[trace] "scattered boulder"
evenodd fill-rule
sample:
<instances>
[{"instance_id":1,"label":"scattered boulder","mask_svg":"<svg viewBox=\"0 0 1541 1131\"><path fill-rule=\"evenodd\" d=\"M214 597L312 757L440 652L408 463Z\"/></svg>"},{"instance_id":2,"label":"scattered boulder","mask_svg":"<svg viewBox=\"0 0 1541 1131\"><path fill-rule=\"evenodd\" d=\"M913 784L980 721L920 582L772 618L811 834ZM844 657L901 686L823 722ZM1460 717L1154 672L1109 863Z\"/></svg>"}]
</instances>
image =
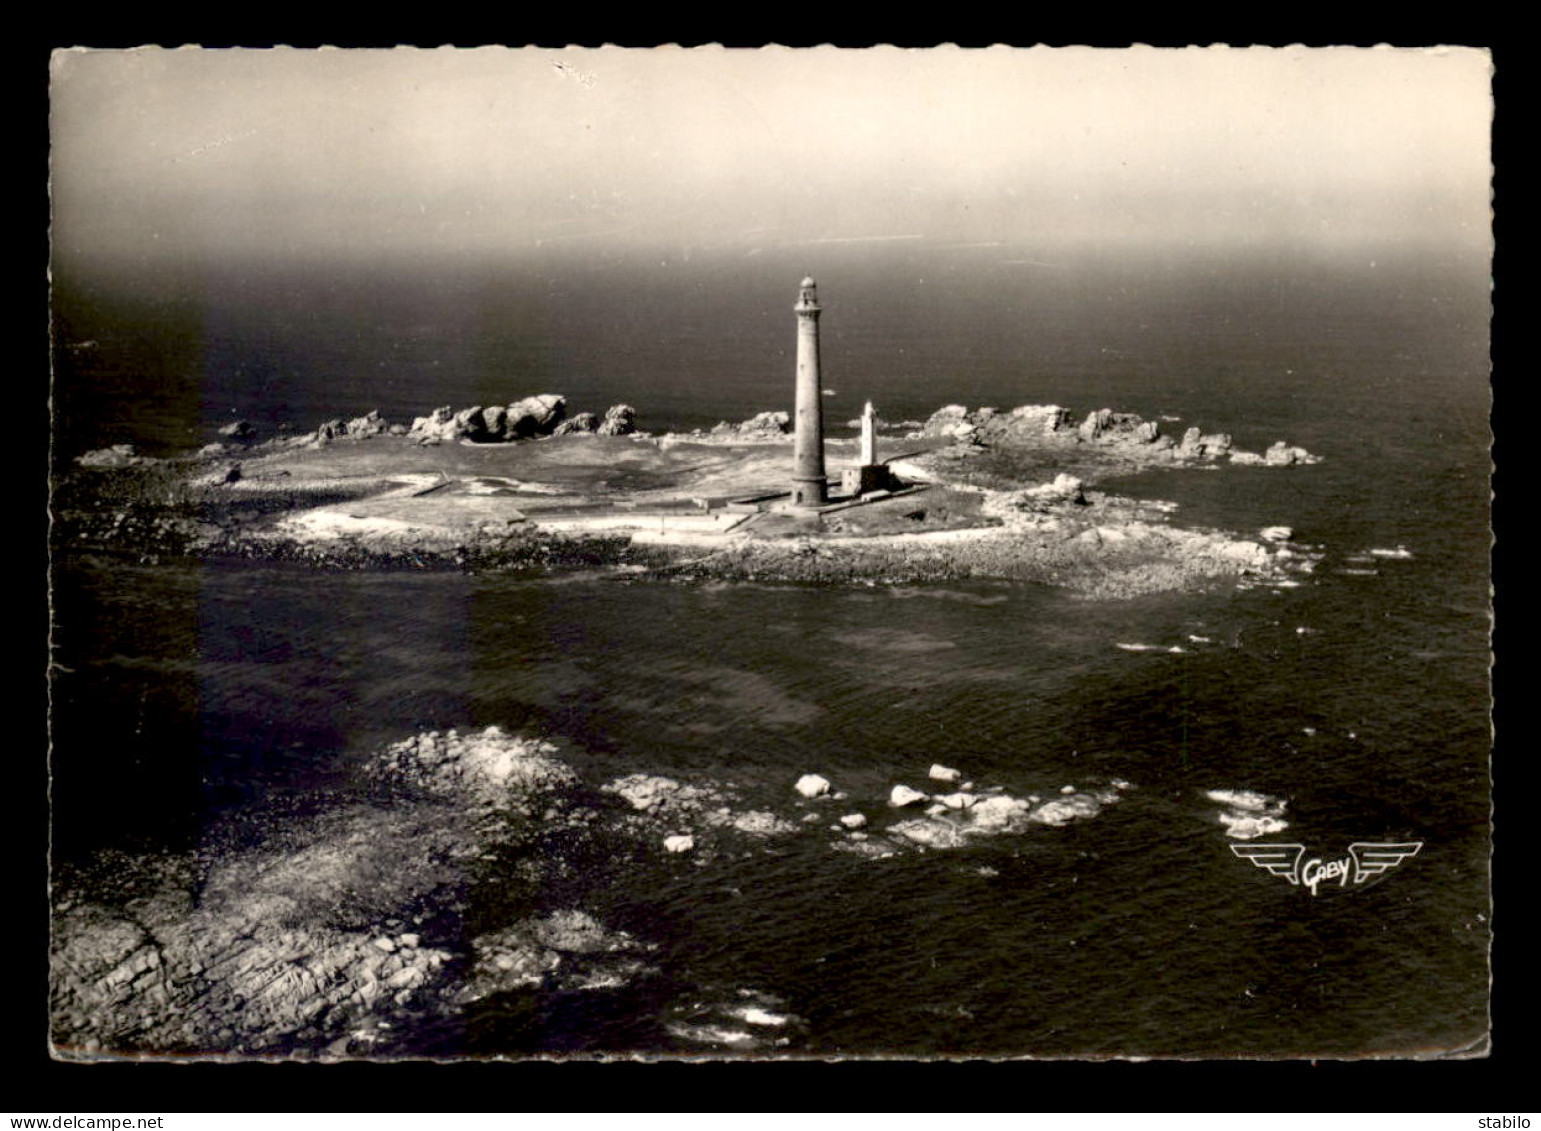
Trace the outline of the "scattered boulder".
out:
<instances>
[{"instance_id":1,"label":"scattered boulder","mask_svg":"<svg viewBox=\"0 0 1541 1131\"><path fill-rule=\"evenodd\" d=\"M1284 799L1255 791L1216 789L1204 792L1207 798L1223 807L1217 815L1218 821L1226 830L1226 836L1240 840L1251 840L1260 836L1277 834L1288 828L1290 824L1283 818L1288 804Z\"/></svg>"},{"instance_id":2,"label":"scattered boulder","mask_svg":"<svg viewBox=\"0 0 1541 1131\"><path fill-rule=\"evenodd\" d=\"M940 764L932 764L927 775L932 780L952 784L961 781L962 775L959 770L947 767Z\"/></svg>"},{"instance_id":3,"label":"scattered boulder","mask_svg":"<svg viewBox=\"0 0 1541 1131\"><path fill-rule=\"evenodd\" d=\"M503 439L521 439L550 434L562 421L566 412L566 400L563 396L552 394L541 394L521 399L508 406Z\"/></svg>"},{"instance_id":4,"label":"scattered boulder","mask_svg":"<svg viewBox=\"0 0 1541 1131\"><path fill-rule=\"evenodd\" d=\"M1111 410L1105 408L1090 412L1078 429L1077 434L1084 441L1094 441L1101 437L1109 428L1113 414Z\"/></svg>"},{"instance_id":5,"label":"scattered boulder","mask_svg":"<svg viewBox=\"0 0 1541 1131\"><path fill-rule=\"evenodd\" d=\"M1229 453L1232 448L1232 437L1227 433L1203 434L1198 427L1190 427L1185 432L1181 441L1174 451L1179 458L1188 459L1205 459L1214 458Z\"/></svg>"},{"instance_id":6,"label":"scattered boulder","mask_svg":"<svg viewBox=\"0 0 1541 1131\"><path fill-rule=\"evenodd\" d=\"M338 418L321 424L308 439L317 446L326 444L347 433L347 422Z\"/></svg>"},{"instance_id":7,"label":"scattered boulder","mask_svg":"<svg viewBox=\"0 0 1541 1131\"><path fill-rule=\"evenodd\" d=\"M1282 441L1270 445L1263 455L1264 463L1271 466L1290 466L1315 462L1318 459L1302 447L1290 445Z\"/></svg>"},{"instance_id":8,"label":"scattered boulder","mask_svg":"<svg viewBox=\"0 0 1541 1131\"><path fill-rule=\"evenodd\" d=\"M487 406L482 411L482 426L488 439L501 440L507 437L509 418L509 409L500 405Z\"/></svg>"},{"instance_id":9,"label":"scattered boulder","mask_svg":"<svg viewBox=\"0 0 1541 1131\"><path fill-rule=\"evenodd\" d=\"M218 435L225 438L243 441L250 441L256 437L256 430L250 423L244 420L239 420L221 427L218 431Z\"/></svg>"},{"instance_id":10,"label":"scattered boulder","mask_svg":"<svg viewBox=\"0 0 1541 1131\"><path fill-rule=\"evenodd\" d=\"M614 794L626 800L635 810L663 820L681 823L697 815L709 805L720 805L727 799L720 792L704 787L685 784L670 778L639 773L625 776L601 787L601 792ZM720 808L725 819L731 810Z\"/></svg>"},{"instance_id":11,"label":"scattered boulder","mask_svg":"<svg viewBox=\"0 0 1541 1131\"><path fill-rule=\"evenodd\" d=\"M894 786L890 793L889 804L897 808L909 806L928 800L928 795L903 784Z\"/></svg>"},{"instance_id":12,"label":"scattered boulder","mask_svg":"<svg viewBox=\"0 0 1541 1131\"><path fill-rule=\"evenodd\" d=\"M1036 434L1047 435L1069 430L1073 425L1073 417L1069 410L1056 405L1026 405L1017 407L996 422L1008 437L1015 434L1028 435Z\"/></svg>"},{"instance_id":13,"label":"scattered boulder","mask_svg":"<svg viewBox=\"0 0 1541 1131\"><path fill-rule=\"evenodd\" d=\"M1089 505L1084 493L1084 482L1078 478L1065 473L1059 473L1052 482L1023 490L1020 494L1024 499L1052 502L1057 501L1066 501L1079 505Z\"/></svg>"},{"instance_id":14,"label":"scattered boulder","mask_svg":"<svg viewBox=\"0 0 1541 1131\"><path fill-rule=\"evenodd\" d=\"M739 439L777 439L791 432L791 415L784 411L765 411L738 423L720 422L709 431L712 436Z\"/></svg>"},{"instance_id":15,"label":"scattered boulder","mask_svg":"<svg viewBox=\"0 0 1541 1131\"><path fill-rule=\"evenodd\" d=\"M972 436L976 430L976 425L971 419L967 408L961 405L953 404L939 409L930 416L921 428L921 435L928 436L961 439Z\"/></svg>"},{"instance_id":16,"label":"scattered boulder","mask_svg":"<svg viewBox=\"0 0 1541 1131\"><path fill-rule=\"evenodd\" d=\"M1213 434L1204 434L1199 441L1202 452L1206 457L1215 457L1227 454L1233 446L1232 437L1227 433L1217 433Z\"/></svg>"},{"instance_id":17,"label":"scattered boulder","mask_svg":"<svg viewBox=\"0 0 1541 1131\"><path fill-rule=\"evenodd\" d=\"M76 462L82 467L102 467L113 468L130 466L149 462L147 458L136 455L132 445L124 443L88 452L77 458Z\"/></svg>"},{"instance_id":18,"label":"scattered boulder","mask_svg":"<svg viewBox=\"0 0 1541 1131\"><path fill-rule=\"evenodd\" d=\"M794 787L799 794L806 798L817 798L830 792L831 784L826 778L816 774L806 774L799 778Z\"/></svg>"},{"instance_id":19,"label":"scattered boulder","mask_svg":"<svg viewBox=\"0 0 1541 1131\"><path fill-rule=\"evenodd\" d=\"M482 440L494 438L487 432L485 413L483 406L475 406L458 411L452 418L453 438L461 438L475 440Z\"/></svg>"},{"instance_id":20,"label":"scattered boulder","mask_svg":"<svg viewBox=\"0 0 1541 1131\"><path fill-rule=\"evenodd\" d=\"M902 837L910 842L929 848L959 848L967 843L964 830L950 821L924 818L918 818L896 824L888 830L889 834Z\"/></svg>"},{"instance_id":21,"label":"scattered boulder","mask_svg":"<svg viewBox=\"0 0 1541 1131\"><path fill-rule=\"evenodd\" d=\"M1105 408L1091 412L1077 429L1077 438L1084 442L1111 442L1140 445L1152 445L1164 440L1157 421L1145 419L1134 413L1117 413Z\"/></svg>"},{"instance_id":22,"label":"scattered boulder","mask_svg":"<svg viewBox=\"0 0 1541 1131\"><path fill-rule=\"evenodd\" d=\"M666 851L677 854L692 851L696 845L693 837L689 835L671 835L664 839L663 844Z\"/></svg>"},{"instance_id":23,"label":"scattered boulder","mask_svg":"<svg viewBox=\"0 0 1541 1131\"><path fill-rule=\"evenodd\" d=\"M566 398L553 394L539 394L506 405L476 406L456 411L442 405L427 416L415 418L406 435L419 437L419 442L466 440L477 443L497 443L551 434L565 417ZM382 421L378 421L387 430L393 430ZM372 420L368 427L376 428Z\"/></svg>"},{"instance_id":24,"label":"scattered boulder","mask_svg":"<svg viewBox=\"0 0 1541 1131\"><path fill-rule=\"evenodd\" d=\"M343 427L343 432L352 439L365 439L388 432L392 427L381 415L378 410L372 410L366 414L348 421Z\"/></svg>"},{"instance_id":25,"label":"scattered boulder","mask_svg":"<svg viewBox=\"0 0 1541 1131\"><path fill-rule=\"evenodd\" d=\"M796 831L796 825L764 810L753 810L733 816L729 823L732 828L739 832L760 837L783 835Z\"/></svg>"},{"instance_id":26,"label":"scattered boulder","mask_svg":"<svg viewBox=\"0 0 1541 1131\"><path fill-rule=\"evenodd\" d=\"M1059 827L1077 819L1096 816L1101 810L1101 805L1098 799L1090 795L1072 791L1073 795L1045 803L1032 811L1028 818L1034 822Z\"/></svg>"},{"instance_id":27,"label":"scattered boulder","mask_svg":"<svg viewBox=\"0 0 1541 1131\"><path fill-rule=\"evenodd\" d=\"M868 822L867 818L862 813L854 813L844 815L839 818L839 823L847 829L854 830L860 829L866 826Z\"/></svg>"},{"instance_id":28,"label":"scattered boulder","mask_svg":"<svg viewBox=\"0 0 1541 1131\"><path fill-rule=\"evenodd\" d=\"M593 413L583 412L563 420L553 431L553 435L586 434L593 434L597 432L601 422L599 417Z\"/></svg>"},{"instance_id":29,"label":"scattered boulder","mask_svg":"<svg viewBox=\"0 0 1541 1131\"><path fill-rule=\"evenodd\" d=\"M448 406L441 406L431 411L428 415L414 418L407 435L416 436L423 440L433 440L454 439L452 428L455 417L454 411Z\"/></svg>"},{"instance_id":30,"label":"scattered boulder","mask_svg":"<svg viewBox=\"0 0 1541 1131\"><path fill-rule=\"evenodd\" d=\"M1265 540L1273 542L1288 542L1294 537L1294 530L1288 526L1279 525L1264 527L1259 532L1259 536Z\"/></svg>"},{"instance_id":31,"label":"scattered boulder","mask_svg":"<svg viewBox=\"0 0 1541 1131\"><path fill-rule=\"evenodd\" d=\"M629 405L619 404L610 407L596 429L598 435L613 436L631 435L636 432L636 410Z\"/></svg>"},{"instance_id":32,"label":"scattered boulder","mask_svg":"<svg viewBox=\"0 0 1541 1131\"><path fill-rule=\"evenodd\" d=\"M1005 795L997 795L977 801L969 810L970 827L979 831L989 833L1014 831L1025 823L1027 815L1031 808L1030 802Z\"/></svg>"},{"instance_id":33,"label":"scattered boulder","mask_svg":"<svg viewBox=\"0 0 1541 1131\"><path fill-rule=\"evenodd\" d=\"M217 464L205 473L195 477L190 481L192 485L201 488L218 487L238 482L242 477L242 472L240 464L235 462L223 462Z\"/></svg>"}]
</instances>

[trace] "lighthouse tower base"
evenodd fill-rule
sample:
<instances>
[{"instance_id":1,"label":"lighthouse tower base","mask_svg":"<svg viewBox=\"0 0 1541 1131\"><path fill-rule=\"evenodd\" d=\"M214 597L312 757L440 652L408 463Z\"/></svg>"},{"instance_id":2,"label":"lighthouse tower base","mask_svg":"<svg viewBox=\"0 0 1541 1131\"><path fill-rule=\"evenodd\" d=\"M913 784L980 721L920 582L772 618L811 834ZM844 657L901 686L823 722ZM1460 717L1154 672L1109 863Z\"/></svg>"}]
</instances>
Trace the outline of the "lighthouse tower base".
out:
<instances>
[{"instance_id":1,"label":"lighthouse tower base","mask_svg":"<svg viewBox=\"0 0 1541 1131\"><path fill-rule=\"evenodd\" d=\"M827 481L822 479L815 481L795 480L790 501L792 506L802 508L816 508L825 506L829 502Z\"/></svg>"}]
</instances>

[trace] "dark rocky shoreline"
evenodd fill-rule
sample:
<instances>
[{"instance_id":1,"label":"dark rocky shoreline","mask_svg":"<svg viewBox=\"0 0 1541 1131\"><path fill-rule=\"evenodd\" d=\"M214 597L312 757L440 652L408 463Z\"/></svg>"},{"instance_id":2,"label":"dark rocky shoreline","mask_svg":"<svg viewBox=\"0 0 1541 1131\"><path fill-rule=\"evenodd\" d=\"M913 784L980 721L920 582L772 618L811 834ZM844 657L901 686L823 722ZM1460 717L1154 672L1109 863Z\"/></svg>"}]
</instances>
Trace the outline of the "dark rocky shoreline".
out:
<instances>
[{"instance_id":1,"label":"dark rocky shoreline","mask_svg":"<svg viewBox=\"0 0 1541 1131\"><path fill-rule=\"evenodd\" d=\"M815 773L789 783L778 800L749 805L731 783L632 773L597 786L581 779L551 742L490 729L419 733L380 750L362 769L356 793L303 817L217 833L192 856L106 857L86 872L60 868L53 880L52 1043L63 1059L342 1058L409 1055L420 1031L490 1005L505 1010L524 997L631 992L669 974L659 966L658 941L604 923L589 904L603 890L646 890L667 877L797 845L868 861L953 849L1092 819L1133 787L1125 781L1066 785L1045 796L1012 797L998 787L961 782L961 772L936 765L882 795L849 796ZM786 1047L798 1030L796 1020L758 1001L666 1023L658 1038L663 1054L687 1055L718 1043L741 1049Z\"/></svg>"}]
</instances>

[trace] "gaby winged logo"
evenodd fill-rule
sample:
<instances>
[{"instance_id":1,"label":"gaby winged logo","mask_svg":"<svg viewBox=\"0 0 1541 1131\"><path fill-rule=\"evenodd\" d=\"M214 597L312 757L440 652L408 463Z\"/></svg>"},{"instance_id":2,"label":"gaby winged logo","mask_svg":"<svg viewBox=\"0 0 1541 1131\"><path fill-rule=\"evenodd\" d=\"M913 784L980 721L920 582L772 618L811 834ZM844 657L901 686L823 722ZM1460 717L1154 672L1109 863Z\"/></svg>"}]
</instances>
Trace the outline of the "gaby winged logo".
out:
<instances>
[{"instance_id":1,"label":"gaby winged logo","mask_svg":"<svg viewBox=\"0 0 1541 1131\"><path fill-rule=\"evenodd\" d=\"M1281 844L1241 844L1229 846L1237 857L1249 860L1257 867L1284 878L1293 886L1306 886L1315 897L1319 885L1336 880L1339 887L1347 887L1350 879L1356 885L1388 871L1419 852L1424 842L1356 842L1348 845L1348 856L1327 860L1316 857L1307 859L1305 846L1297 843Z\"/></svg>"}]
</instances>

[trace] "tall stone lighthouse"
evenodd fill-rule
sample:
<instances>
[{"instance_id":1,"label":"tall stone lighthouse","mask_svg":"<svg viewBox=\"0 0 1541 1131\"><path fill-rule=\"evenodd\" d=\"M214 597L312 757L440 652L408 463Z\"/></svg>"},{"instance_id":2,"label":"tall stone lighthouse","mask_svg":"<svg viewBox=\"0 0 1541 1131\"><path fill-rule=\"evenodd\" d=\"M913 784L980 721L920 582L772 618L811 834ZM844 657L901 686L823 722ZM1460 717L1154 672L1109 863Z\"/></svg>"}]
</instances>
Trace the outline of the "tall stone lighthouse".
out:
<instances>
[{"instance_id":1,"label":"tall stone lighthouse","mask_svg":"<svg viewBox=\"0 0 1541 1131\"><path fill-rule=\"evenodd\" d=\"M798 337L796 371L795 435L792 505L798 507L814 508L825 505L828 500L824 455L818 319L822 309L817 300L815 280L809 276L802 280L799 300L794 308L798 322Z\"/></svg>"}]
</instances>

